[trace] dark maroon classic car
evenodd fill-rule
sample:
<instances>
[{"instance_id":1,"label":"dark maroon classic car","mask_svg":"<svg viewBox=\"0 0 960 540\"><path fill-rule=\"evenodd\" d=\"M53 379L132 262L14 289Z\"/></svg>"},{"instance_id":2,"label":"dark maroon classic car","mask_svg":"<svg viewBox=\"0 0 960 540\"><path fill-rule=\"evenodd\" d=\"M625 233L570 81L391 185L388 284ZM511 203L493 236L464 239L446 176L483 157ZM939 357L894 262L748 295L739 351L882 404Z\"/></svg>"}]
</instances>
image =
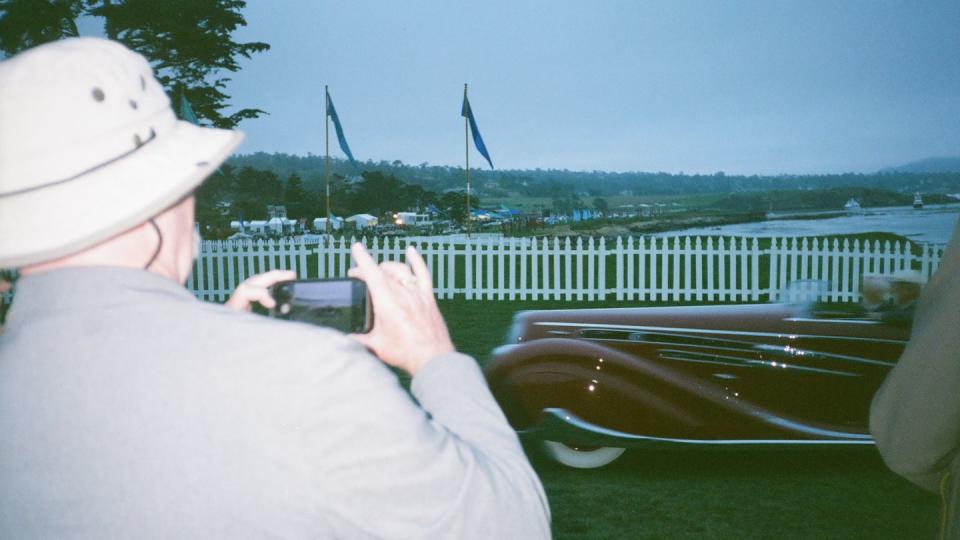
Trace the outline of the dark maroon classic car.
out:
<instances>
[{"instance_id":1,"label":"dark maroon classic car","mask_svg":"<svg viewBox=\"0 0 960 540\"><path fill-rule=\"evenodd\" d=\"M485 370L490 387L515 430L542 442L547 454L563 464L586 469L613 462L627 447L687 444L745 445L798 444L873 444L867 428L870 399L900 355L910 334L907 324L886 322L872 312L825 312L812 305L762 304L752 305L630 308L529 311L517 314L508 344L498 348Z\"/></svg>"}]
</instances>

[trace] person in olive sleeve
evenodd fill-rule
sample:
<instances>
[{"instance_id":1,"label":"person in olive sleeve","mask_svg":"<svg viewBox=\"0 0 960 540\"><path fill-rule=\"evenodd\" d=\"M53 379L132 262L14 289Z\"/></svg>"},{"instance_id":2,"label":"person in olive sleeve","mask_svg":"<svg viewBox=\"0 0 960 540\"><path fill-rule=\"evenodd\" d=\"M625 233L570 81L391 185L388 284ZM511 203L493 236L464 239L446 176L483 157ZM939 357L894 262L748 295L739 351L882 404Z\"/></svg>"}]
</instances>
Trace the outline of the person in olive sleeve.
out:
<instances>
[{"instance_id":1,"label":"person in olive sleeve","mask_svg":"<svg viewBox=\"0 0 960 540\"><path fill-rule=\"evenodd\" d=\"M883 459L892 470L925 489L939 493L944 500L943 538L960 538L960 492L957 488L957 475L960 470L960 347L960 223L945 250L939 268L925 287L917 304L911 338L903 354L875 396L871 407L870 428Z\"/></svg>"}]
</instances>

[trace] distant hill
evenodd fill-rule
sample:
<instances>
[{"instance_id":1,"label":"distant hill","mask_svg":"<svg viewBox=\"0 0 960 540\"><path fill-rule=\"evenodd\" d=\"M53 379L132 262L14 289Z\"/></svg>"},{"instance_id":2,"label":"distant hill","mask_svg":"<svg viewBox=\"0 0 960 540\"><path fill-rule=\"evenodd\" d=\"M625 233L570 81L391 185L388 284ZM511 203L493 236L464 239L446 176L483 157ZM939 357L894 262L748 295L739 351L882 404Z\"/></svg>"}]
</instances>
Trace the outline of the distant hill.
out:
<instances>
[{"instance_id":1,"label":"distant hill","mask_svg":"<svg viewBox=\"0 0 960 540\"><path fill-rule=\"evenodd\" d=\"M901 172L914 173L943 173L960 172L960 156L952 157L933 157L915 161L899 166L882 169L881 173Z\"/></svg>"}]
</instances>

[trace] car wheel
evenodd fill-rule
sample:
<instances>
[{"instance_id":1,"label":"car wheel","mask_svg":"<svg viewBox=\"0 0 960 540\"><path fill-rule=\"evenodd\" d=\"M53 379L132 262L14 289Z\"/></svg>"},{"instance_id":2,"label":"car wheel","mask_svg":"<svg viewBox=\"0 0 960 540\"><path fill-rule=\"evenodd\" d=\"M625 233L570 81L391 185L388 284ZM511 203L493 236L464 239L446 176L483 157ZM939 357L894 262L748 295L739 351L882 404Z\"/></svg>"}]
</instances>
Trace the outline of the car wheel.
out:
<instances>
[{"instance_id":1,"label":"car wheel","mask_svg":"<svg viewBox=\"0 0 960 540\"><path fill-rule=\"evenodd\" d=\"M611 447L594 447L569 445L561 442L542 440L544 451L548 457L559 463L573 468L590 469L602 467L614 461L624 453L625 448Z\"/></svg>"}]
</instances>

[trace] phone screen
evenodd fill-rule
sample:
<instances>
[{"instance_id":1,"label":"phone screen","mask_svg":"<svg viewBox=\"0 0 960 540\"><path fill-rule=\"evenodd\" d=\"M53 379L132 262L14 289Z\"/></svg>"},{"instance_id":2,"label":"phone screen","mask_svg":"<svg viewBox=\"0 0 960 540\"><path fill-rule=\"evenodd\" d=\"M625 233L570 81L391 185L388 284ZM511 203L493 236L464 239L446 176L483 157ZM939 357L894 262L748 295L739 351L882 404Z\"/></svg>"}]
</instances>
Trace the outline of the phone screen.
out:
<instances>
[{"instance_id":1,"label":"phone screen","mask_svg":"<svg viewBox=\"0 0 960 540\"><path fill-rule=\"evenodd\" d=\"M271 292L277 303L276 307L271 311L271 315L283 319L300 321L336 329L344 332L361 333L369 331L371 319L366 285L361 281L353 279L332 279L330 280L302 280L281 282L273 286Z\"/></svg>"}]
</instances>

